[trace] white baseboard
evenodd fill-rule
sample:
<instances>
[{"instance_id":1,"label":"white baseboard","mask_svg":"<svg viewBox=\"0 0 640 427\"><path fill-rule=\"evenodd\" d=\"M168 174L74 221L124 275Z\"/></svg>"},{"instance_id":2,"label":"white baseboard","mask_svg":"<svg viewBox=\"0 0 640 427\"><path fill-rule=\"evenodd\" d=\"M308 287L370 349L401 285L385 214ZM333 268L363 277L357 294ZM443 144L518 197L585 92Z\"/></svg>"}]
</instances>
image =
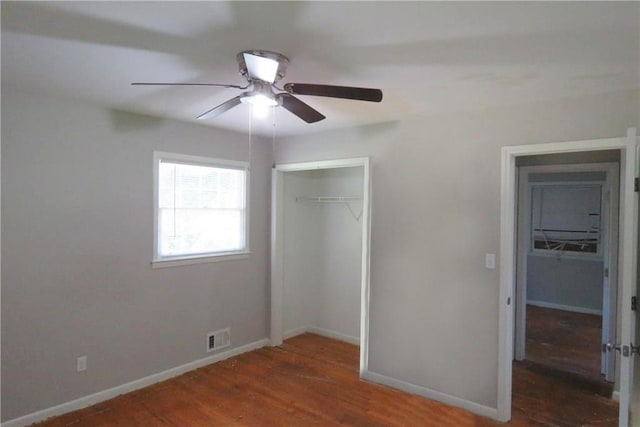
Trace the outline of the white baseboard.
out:
<instances>
[{"instance_id":1,"label":"white baseboard","mask_svg":"<svg viewBox=\"0 0 640 427\"><path fill-rule=\"evenodd\" d=\"M537 306L538 307L555 309L586 314L603 315L602 310L594 309L572 306L553 303L543 301L531 300L527 300L527 305Z\"/></svg>"},{"instance_id":2,"label":"white baseboard","mask_svg":"<svg viewBox=\"0 0 640 427\"><path fill-rule=\"evenodd\" d=\"M283 335L283 339L288 339L305 333L309 332L309 326L304 326L302 327L297 328L284 332Z\"/></svg>"},{"instance_id":3,"label":"white baseboard","mask_svg":"<svg viewBox=\"0 0 640 427\"><path fill-rule=\"evenodd\" d=\"M34 423L39 422L51 417L60 415L90 406L129 392L157 383L210 364L215 363L240 354L261 348L269 344L269 339L264 339L241 346L201 359L182 365L130 382L99 392L86 396L49 408L39 411L2 423L2 427L20 427L27 426Z\"/></svg>"},{"instance_id":4,"label":"white baseboard","mask_svg":"<svg viewBox=\"0 0 640 427\"><path fill-rule=\"evenodd\" d=\"M458 407L479 415L500 421L498 414L497 408L492 408L473 402L423 387L369 371L364 371L361 375L362 379L387 386L409 393L421 396L433 400L441 402L448 405Z\"/></svg>"},{"instance_id":5,"label":"white baseboard","mask_svg":"<svg viewBox=\"0 0 640 427\"><path fill-rule=\"evenodd\" d=\"M320 328L313 326L308 327L308 332L345 342L356 345L360 345L360 338L344 334L326 329Z\"/></svg>"},{"instance_id":6,"label":"white baseboard","mask_svg":"<svg viewBox=\"0 0 640 427\"><path fill-rule=\"evenodd\" d=\"M345 342L356 345L360 345L360 338L344 334L334 331L310 325L294 329L288 331L283 334L284 340L305 333L311 333Z\"/></svg>"}]
</instances>

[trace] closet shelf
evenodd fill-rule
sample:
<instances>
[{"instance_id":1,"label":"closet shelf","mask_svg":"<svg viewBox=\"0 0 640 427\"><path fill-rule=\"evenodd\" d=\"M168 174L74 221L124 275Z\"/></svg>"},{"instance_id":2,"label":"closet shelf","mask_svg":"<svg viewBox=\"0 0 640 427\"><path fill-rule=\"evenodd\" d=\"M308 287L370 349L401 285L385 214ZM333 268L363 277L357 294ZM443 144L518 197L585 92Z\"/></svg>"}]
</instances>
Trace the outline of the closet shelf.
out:
<instances>
[{"instance_id":1,"label":"closet shelf","mask_svg":"<svg viewBox=\"0 0 640 427\"><path fill-rule=\"evenodd\" d=\"M328 203L351 202L360 201L363 199L360 197L332 196L321 196L311 197L303 196L299 196L295 198L297 202L318 202L322 203L323 202Z\"/></svg>"},{"instance_id":2,"label":"closet shelf","mask_svg":"<svg viewBox=\"0 0 640 427\"><path fill-rule=\"evenodd\" d=\"M362 197L344 196L317 196L313 197L305 196L299 196L295 198L296 202L328 203L333 203L342 204L346 206L356 221L358 221L362 215L363 210L361 206L360 212L356 213L351 205L352 203L357 202L362 202Z\"/></svg>"}]
</instances>

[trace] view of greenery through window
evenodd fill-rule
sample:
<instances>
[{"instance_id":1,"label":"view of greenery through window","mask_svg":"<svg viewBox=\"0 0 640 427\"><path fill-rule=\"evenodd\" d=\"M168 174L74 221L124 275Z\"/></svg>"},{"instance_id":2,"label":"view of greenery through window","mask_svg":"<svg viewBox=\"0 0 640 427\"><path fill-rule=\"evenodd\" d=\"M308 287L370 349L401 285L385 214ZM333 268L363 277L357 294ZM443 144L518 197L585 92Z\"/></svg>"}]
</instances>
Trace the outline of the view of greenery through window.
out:
<instances>
[{"instance_id":1,"label":"view of greenery through window","mask_svg":"<svg viewBox=\"0 0 640 427\"><path fill-rule=\"evenodd\" d=\"M246 170L177 163L161 160L159 170L158 251L159 257L169 257L221 253L245 250L245 186Z\"/></svg>"}]
</instances>

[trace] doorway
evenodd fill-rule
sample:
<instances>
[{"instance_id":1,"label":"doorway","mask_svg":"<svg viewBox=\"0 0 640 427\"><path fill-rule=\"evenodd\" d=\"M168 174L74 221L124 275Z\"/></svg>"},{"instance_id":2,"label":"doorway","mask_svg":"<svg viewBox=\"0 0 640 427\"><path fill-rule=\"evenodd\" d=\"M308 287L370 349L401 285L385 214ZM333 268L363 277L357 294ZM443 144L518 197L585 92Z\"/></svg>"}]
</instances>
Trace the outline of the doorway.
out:
<instances>
[{"instance_id":1,"label":"doorway","mask_svg":"<svg viewBox=\"0 0 640 427\"><path fill-rule=\"evenodd\" d=\"M617 273L619 170L619 151L612 150L588 153L577 153L564 157L564 161L582 161L588 157L594 163L569 163L526 166L528 164L553 162L553 156L524 156L518 159L518 211L515 328L514 359L520 361L527 360L598 383L602 393L611 393L615 372L615 355L603 349L602 345L615 340L617 311ZM609 163L595 163L594 160L613 160Z\"/></svg>"},{"instance_id":2,"label":"doorway","mask_svg":"<svg viewBox=\"0 0 640 427\"><path fill-rule=\"evenodd\" d=\"M515 304L516 262L517 176L516 159L523 156L550 154L562 155L567 153L588 152L608 150L620 150L620 173L618 269L617 321L618 325L616 347L620 348L624 357L617 356L618 372L617 381L619 389L619 425L628 425L633 378L631 350L630 344L633 339L635 320L635 314L630 303L635 292L637 244L637 195L634 191L634 183L638 169L638 142L634 128L627 129L627 136L617 138L512 146L502 147L500 270L498 366L498 418L503 422L511 419L512 403L514 339Z\"/></svg>"},{"instance_id":3,"label":"doorway","mask_svg":"<svg viewBox=\"0 0 640 427\"><path fill-rule=\"evenodd\" d=\"M555 163L556 155L521 156L516 163L518 171L517 254L515 304L515 334L513 408L517 417L529 416L546 423L586 424L591 423L617 424L618 406L612 399L615 371L615 354L602 351L602 344L616 337L617 241L619 150L569 154L562 159L566 163ZM571 397L565 411L555 411L557 397L547 390L562 391L562 395ZM592 163L575 163L588 160Z\"/></svg>"},{"instance_id":4,"label":"doorway","mask_svg":"<svg viewBox=\"0 0 640 427\"><path fill-rule=\"evenodd\" d=\"M284 339L306 332L311 332L360 346L360 373L367 371L369 271L370 197L369 158L357 158L325 161L275 165L272 175L272 256L271 305L271 345L278 346Z\"/></svg>"}]
</instances>

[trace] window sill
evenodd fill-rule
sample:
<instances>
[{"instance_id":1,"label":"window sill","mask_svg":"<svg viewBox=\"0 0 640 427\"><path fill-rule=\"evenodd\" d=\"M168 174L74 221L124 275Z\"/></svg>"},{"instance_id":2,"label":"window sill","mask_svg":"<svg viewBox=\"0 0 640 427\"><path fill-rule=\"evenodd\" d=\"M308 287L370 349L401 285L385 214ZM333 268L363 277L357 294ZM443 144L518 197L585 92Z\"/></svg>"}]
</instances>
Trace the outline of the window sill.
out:
<instances>
[{"instance_id":1,"label":"window sill","mask_svg":"<svg viewBox=\"0 0 640 427\"><path fill-rule=\"evenodd\" d=\"M152 268L164 268L198 264L245 259L249 258L250 252L247 251L243 252L238 252L215 255L210 255L186 257L161 259L152 260L151 264Z\"/></svg>"},{"instance_id":2,"label":"window sill","mask_svg":"<svg viewBox=\"0 0 640 427\"><path fill-rule=\"evenodd\" d=\"M555 258L570 259L588 261L602 261L603 257L602 254L586 253L569 252L547 251L532 251L527 254L533 256L545 258Z\"/></svg>"}]
</instances>

